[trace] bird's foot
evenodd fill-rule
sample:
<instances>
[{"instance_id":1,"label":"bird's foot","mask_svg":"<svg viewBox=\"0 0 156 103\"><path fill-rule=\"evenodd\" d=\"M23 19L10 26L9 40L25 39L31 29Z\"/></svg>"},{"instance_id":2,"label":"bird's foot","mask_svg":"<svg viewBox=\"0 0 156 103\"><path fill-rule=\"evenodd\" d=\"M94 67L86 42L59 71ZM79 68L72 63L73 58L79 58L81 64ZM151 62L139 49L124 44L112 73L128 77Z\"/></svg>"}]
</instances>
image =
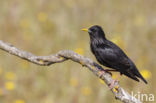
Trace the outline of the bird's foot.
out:
<instances>
[{"instance_id":1,"label":"bird's foot","mask_svg":"<svg viewBox=\"0 0 156 103\"><path fill-rule=\"evenodd\" d=\"M109 86L110 89L114 88L116 82L120 82L116 79L114 80L113 80Z\"/></svg>"},{"instance_id":2,"label":"bird's foot","mask_svg":"<svg viewBox=\"0 0 156 103\"><path fill-rule=\"evenodd\" d=\"M110 72L108 71L110 70L104 70L99 72L99 77L100 77L105 73L109 73L112 77L112 73Z\"/></svg>"},{"instance_id":3,"label":"bird's foot","mask_svg":"<svg viewBox=\"0 0 156 103\"><path fill-rule=\"evenodd\" d=\"M112 72L111 74L110 70L107 69L103 70L107 73L109 73L112 77Z\"/></svg>"},{"instance_id":4,"label":"bird's foot","mask_svg":"<svg viewBox=\"0 0 156 103\"><path fill-rule=\"evenodd\" d=\"M100 77L106 72L104 71L100 71L99 73L99 77Z\"/></svg>"}]
</instances>

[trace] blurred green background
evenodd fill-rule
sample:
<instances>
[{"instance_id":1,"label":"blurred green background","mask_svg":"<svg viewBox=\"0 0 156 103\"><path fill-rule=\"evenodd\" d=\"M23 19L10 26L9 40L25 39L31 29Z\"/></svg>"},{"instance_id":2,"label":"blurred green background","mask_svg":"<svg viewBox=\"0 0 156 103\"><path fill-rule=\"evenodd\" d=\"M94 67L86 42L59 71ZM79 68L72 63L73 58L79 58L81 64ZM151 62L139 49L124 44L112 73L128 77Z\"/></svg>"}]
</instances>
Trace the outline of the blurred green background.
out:
<instances>
[{"instance_id":1,"label":"blurred green background","mask_svg":"<svg viewBox=\"0 0 156 103\"><path fill-rule=\"evenodd\" d=\"M124 76L120 77L120 83L123 88L125 88L130 94L132 90L135 94L139 92L156 95L156 83L155 81L156 75L153 74L156 73L156 55L155 57L156 49L156 0L83 0L0 0L0 39L6 42L8 42L19 48L33 53L37 55L47 55L54 54L61 50L72 50L80 54L88 57L96 61L90 50L88 33L80 31L80 29L96 24L101 25L105 32L107 38L120 46L135 63L143 75L147 80L149 84L147 86L142 82L138 83ZM114 95L112 94L107 86L87 69L78 64L71 61L67 61L63 63L52 65L48 67L44 67L33 64L0 50L0 103L105 103L121 103L114 99ZM115 78L117 74L113 74L113 78Z\"/></svg>"}]
</instances>

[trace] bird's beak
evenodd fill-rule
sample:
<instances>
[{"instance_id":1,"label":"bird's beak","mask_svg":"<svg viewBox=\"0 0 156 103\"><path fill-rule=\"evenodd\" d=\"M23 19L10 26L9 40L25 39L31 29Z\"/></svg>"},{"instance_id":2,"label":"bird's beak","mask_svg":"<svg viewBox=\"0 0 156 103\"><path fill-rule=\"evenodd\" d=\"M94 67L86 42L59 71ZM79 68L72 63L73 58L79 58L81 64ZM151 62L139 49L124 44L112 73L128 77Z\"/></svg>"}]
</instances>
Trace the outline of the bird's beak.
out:
<instances>
[{"instance_id":1,"label":"bird's beak","mask_svg":"<svg viewBox=\"0 0 156 103\"><path fill-rule=\"evenodd\" d=\"M88 29L85 28L80 30L84 31L88 32Z\"/></svg>"}]
</instances>

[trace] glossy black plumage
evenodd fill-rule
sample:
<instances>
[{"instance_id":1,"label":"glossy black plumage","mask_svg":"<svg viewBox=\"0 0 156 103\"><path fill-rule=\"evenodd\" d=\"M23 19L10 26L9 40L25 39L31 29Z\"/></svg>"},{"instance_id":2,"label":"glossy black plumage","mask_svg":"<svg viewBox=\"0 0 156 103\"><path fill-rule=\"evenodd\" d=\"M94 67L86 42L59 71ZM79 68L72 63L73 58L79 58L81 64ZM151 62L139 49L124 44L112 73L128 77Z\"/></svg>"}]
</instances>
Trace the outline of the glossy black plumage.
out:
<instances>
[{"instance_id":1,"label":"glossy black plumage","mask_svg":"<svg viewBox=\"0 0 156 103\"><path fill-rule=\"evenodd\" d=\"M138 77L139 78L142 79L147 85L147 82L139 72L136 66L135 65L128 57L117 45L110 41L106 39L105 34L101 27L96 25L89 28L88 31L90 38L90 45L92 53L94 54L96 58L99 63L105 66L116 70L120 72L120 73L125 75L137 81L139 81Z\"/></svg>"}]
</instances>

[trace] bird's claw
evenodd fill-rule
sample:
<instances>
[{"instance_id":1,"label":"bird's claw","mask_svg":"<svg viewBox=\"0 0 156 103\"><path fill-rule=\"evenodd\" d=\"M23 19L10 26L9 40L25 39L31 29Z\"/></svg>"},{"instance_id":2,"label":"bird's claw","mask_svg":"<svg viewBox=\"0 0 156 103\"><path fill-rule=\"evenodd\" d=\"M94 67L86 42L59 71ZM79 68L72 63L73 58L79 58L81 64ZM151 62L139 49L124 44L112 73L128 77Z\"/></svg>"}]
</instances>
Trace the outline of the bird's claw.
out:
<instances>
[{"instance_id":1,"label":"bird's claw","mask_svg":"<svg viewBox=\"0 0 156 103\"><path fill-rule=\"evenodd\" d=\"M101 77L105 72L104 71L100 71L99 73L99 77Z\"/></svg>"},{"instance_id":2,"label":"bird's claw","mask_svg":"<svg viewBox=\"0 0 156 103\"><path fill-rule=\"evenodd\" d=\"M120 81L116 80L113 80L109 86L110 89L113 89L117 81L117 83Z\"/></svg>"}]
</instances>

